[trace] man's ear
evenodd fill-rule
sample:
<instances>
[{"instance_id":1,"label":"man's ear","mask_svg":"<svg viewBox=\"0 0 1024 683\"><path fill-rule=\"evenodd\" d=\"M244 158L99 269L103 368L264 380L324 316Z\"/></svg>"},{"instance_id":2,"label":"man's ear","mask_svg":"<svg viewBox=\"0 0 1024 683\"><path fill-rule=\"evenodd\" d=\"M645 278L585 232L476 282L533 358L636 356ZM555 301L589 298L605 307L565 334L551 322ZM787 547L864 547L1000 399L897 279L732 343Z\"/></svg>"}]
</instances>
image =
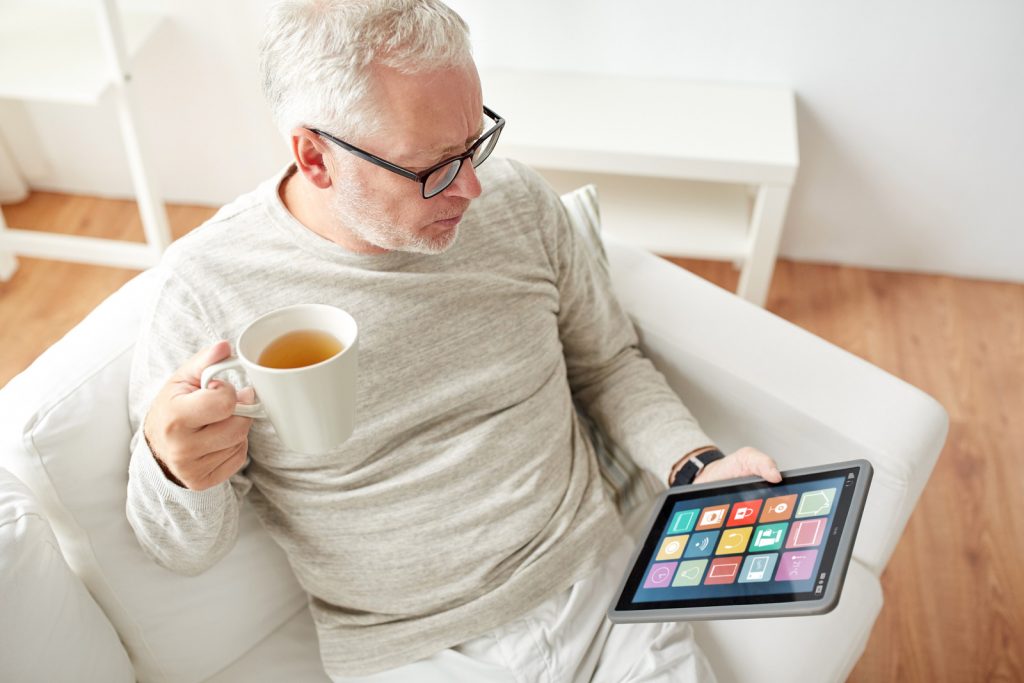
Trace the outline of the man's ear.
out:
<instances>
[{"instance_id":1,"label":"man's ear","mask_svg":"<svg viewBox=\"0 0 1024 683\"><path fill-rule=\"evenodd\" d=\"M306 128L297 127L292 130L291 139L293 157L299 171L316 187L324 190L332 185L331 169L327 167L327 161L329 157L324 140L315 133Z\"/></svg>"}]
</instances>

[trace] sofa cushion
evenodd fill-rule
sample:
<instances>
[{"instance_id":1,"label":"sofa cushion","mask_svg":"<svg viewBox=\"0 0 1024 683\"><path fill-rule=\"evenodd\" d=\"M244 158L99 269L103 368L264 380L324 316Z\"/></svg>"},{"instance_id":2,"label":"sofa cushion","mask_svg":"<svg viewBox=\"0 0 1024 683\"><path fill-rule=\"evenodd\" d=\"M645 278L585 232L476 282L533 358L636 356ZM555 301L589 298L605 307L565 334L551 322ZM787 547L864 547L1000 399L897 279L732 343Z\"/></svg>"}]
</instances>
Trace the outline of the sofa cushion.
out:
<instances>
[{"instance_id":1,"label":"sofa cushion","mask_svg":"<svg viewBox=\"0 0 1024 683\"><path fill-rule=\"evenodd\" d=\"M37 495L50 520L68 564L80 576L119 633L141 681L203 681L235 660L305 606L305 598L284 556L248 507L243 506L239 537L235 548L217 565L199 577L178 576L156 565L143 553L125 516L130 431L127 406L127 383L140 306L152 278L145 272L116 292L0 392L0 464L18 475Z\"/></svg>"},{"instance_id":2,"label":"sofa cushion","mask_svg":"<svg viewBox=\"0 0 1024 683\"><path fill-rule=\"evenodd\" d=\"M576 230L595 258L605 275L609 274L609 263L604 247L601 234L602 229L601 225L597 189L595 185L589 184L564 194L560 198L570 223Z\"/></svg>"},{"instance_id":3,"label":"sofa cushion","mask_svg":"<svg viewBox=\"0 0 1024 683\"><path fill-rule=\"evenodd\" d=\"M128 682L136 680L131 664L112 626L81 582L66 563L42 508L27 487L7 470L0 468L0 617L0 681L83 681Z\"/></svg>"},{"instance_id":4,"label":"sofa cushion","mask_svg":"<svg viewBox=\"0 0 1024 683\"><path fill-rule=\"evenodd\" d=\"M332 683L322 667L315 623L309 610L300 610L292 618L237 661L204 683Z\"/></svg>"}]
</instances>

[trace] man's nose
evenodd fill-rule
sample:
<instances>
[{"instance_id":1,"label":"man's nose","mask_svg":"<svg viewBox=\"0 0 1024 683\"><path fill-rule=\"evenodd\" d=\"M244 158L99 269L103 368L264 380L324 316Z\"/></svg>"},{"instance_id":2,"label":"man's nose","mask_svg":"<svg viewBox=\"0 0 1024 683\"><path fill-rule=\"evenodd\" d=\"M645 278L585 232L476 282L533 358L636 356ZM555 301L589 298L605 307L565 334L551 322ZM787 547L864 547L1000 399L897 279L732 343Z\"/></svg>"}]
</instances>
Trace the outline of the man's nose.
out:
<instances>
[{"instance_id":1,"label":"man's nose","mask_svg":"<svg viewBox=\"0 0 1024 683\"><path fill-rule=\"evenodd\" d=\"M472 163L467 159L461 166L455 178L449 187L445 189L444 194L451 197L457 197L469 199L474 199L481 195L482 188Z\"/></svg>"}]
</instances>

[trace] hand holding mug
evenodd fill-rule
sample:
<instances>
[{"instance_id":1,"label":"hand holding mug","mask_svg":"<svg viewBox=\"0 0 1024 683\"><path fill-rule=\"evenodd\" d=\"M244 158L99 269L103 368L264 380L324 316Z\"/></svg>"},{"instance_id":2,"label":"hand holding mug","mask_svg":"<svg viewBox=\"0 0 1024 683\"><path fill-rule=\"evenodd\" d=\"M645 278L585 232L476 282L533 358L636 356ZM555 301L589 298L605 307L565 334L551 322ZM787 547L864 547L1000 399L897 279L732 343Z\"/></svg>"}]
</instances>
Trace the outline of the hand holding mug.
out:
<instances>
[{"instance_id":1,"label":"hand holding mug","mask_svg":"<svg viewBox=\"0 0 1024 683\"><path fill-rule=\"evenodd\" d=\"M229 383L215 382L201 389L201 374L206 367L230 356L230 346L225 340L197 353L177 370L157 395L144 421L144 436L162 469L177 483L187 488L201 491L215 486L227 480L243 466L247 458L248 434L252 419L234 414L237 403L252 403L254 393L250 387L238 392Z\"/></svg>"}]
</instances>

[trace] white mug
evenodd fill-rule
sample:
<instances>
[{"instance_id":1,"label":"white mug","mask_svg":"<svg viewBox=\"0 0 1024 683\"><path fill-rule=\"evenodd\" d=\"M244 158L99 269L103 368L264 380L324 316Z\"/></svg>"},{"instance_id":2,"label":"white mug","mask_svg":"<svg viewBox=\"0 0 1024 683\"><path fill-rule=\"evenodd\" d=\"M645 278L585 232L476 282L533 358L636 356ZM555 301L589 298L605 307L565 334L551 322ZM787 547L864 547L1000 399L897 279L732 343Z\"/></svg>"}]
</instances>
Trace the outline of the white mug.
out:
<instances>
[{"instance_id":1,"label":"white mug","mask_svg":"<svg viewBox=\"0 0 1024 683\"><path fill-rule=\"evenodd\" d=\"M251 382L258 399L255 404L236 404L234 414L258 419L269 418L285 447L301 453L315 454L327 452L347 440L354 430L358 357L358 326L350 314L336 307L319 304L300 304L272 311L251 322L239 335L235 348L237 355L208 367L202 372L200 385L204 389L217 374L240 367ZM299 330L317 330L329 333L341 342L343 350L328 359L308 366L285 369L268 368L257 363L265 347L284 334Z\"/></svg>"}]
</instances>

